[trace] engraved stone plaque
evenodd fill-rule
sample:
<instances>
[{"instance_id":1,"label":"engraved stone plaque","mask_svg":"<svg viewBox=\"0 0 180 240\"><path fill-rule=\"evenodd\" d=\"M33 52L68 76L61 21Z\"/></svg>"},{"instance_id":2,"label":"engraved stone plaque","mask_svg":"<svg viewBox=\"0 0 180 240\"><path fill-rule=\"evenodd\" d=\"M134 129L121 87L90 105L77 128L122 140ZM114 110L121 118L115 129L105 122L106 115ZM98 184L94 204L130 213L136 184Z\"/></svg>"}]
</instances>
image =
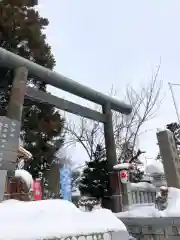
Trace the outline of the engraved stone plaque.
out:
<instances>
[{"instance_id":1,"label":"engraved stone plaque","mask_svg":"<svg viewBox=\"0 0 180 240\"><path fill-rule=\"evenodd\" d=\"M0 119L0 149L4 149L13 151L14 149L16 152L19 144L20 128L20 122L8 118L3 116L1 116Z\"/></svg>"},{"instance_id":2,"label":"engraved stone plaque","mask_svg":"<svg viewBox=\"0 0 180 240\"><path fill-rule=\"evenodd\" d=\"M19 145L20 127L20 122L17 121L4 116L0 116L0 170L14 170L16 166L16 162Z\"/></svg>"}]
</instances>

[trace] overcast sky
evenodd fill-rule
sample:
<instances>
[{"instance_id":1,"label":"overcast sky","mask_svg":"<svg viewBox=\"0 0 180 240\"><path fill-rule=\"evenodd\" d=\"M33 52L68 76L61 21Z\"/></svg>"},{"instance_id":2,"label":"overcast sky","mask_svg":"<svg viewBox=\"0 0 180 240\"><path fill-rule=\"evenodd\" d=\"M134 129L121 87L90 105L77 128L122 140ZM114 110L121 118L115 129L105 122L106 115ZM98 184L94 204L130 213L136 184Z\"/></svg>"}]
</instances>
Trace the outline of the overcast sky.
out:
<instances>
[{"instance_id":1,"label":"overcast sky","mask_svg":"<svg viewBox=\"0 0 180 240\"><path fill-rule=\"evenodd\" d=\"M152 71L155 71L161 57L161 62L160 77L163 81L162 95L164 96L162 105L155 119L154 119L144 126L145 129L150 129L150 131L141 137L140 142L141 149L146 149L148 158L155 156L157 152L156 139L156 128L162 128L168 123L177 120L173 106L171 96L168 87L168 82L180 83L180 0L153 0L149 1L141 0L110 0L55 0L51 1L47 0L40 0L40 9L41 15L48 18L50 22L49 26L46 32L48 41L51 46L56 59L56 71L96 90L108 93L113 83L118 93L116 97L122 100L125 86L130 83L136 87L140 86L144 81L151 81ZM88 158L83 150L79 148L70 151L74 161L81 163ZM53 94L63 97L70 100L82 101L56 89L50 88ZM175 89L176 102L180 102L180 86Z\"/></svg>"}]
</instances>

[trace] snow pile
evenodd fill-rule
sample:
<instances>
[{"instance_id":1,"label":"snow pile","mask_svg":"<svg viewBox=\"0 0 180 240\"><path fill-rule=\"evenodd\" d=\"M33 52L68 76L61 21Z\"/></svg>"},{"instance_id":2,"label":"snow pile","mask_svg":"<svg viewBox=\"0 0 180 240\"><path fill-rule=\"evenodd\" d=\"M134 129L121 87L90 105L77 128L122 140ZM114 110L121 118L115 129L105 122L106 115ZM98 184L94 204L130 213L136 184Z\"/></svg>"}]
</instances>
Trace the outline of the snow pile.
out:
<instances>
[{"instance_id":1,"label":"snow pile","mask_svg":"<svg viewBox=\"0 0 180 240\"><path fill-rule=\"evenodd\" d=\"M137 239L131 236L129 236L129 240L137 240Z\"/></svg>"},{"instance_id":2,"label":"snow pile","mask_svg":"<svg viewBox=\"0 0 180 240\"><path fill-rule=\"evenodd\" d=\"M168 204L166 209L161 212L162 216L175 217L180 217L180 189L175 188L171 187L169 187L168 190Z\"/></svg>"},{"instance_id":3,"label":"snow pile","mask_svg":"<svg viewBox=\"0 0 180 240\"><path fill-rule=\"evenodd\" d=\"M146 173L151 174L157 173L160 174L164 174L164 169L163 165L160 161L156 160L152 160L154 161L151 161L151 163L146 165L145 170Z\"/></svg>"},{"instance_id":4,"label":"snow pile","mask_svg":"<svg viewBox=\"0 0 180 240\"><path fill-rule=\"evenodd\" d=\"M32 189L33 187L33 179L31 174L25 170L23 169L19 169L15 171L15 177L19 177L22 178L22 179L26 184L29 189Z\"/></svg>"},{"instance_id":5,"label":"snow pile","mask_svg":"<svg viewBox=\"0 0 180 240\"><path fill-rule=\"evenodd\" d=\"M165 210L161 211L160 211L157 209L156 209L154 204L134 204L130 210L128 211L117 213L116 212L116 216L120 218L123 217L180 217L180 189L169 187L168 190L168 194L167 207Z\"/></svg>"},{"instance_id":6,"label":"snow pile","mask_svg":"<svg viewBox=\"0 0 180 240\"><path fill-rule=\"evenodd\" d=\"M122 238L120 239L127 240L128 238L128 233L124 224L118 219L114 215L111 211L104 209L98 209L91 212L83 212L76 208L74 204L64 200L46 200L31 202L22 202L15 200L8 200L0 203L0 239L3 240L34 240L39 239L65 237L81 235L88 235L94 233L114 232L118 232Z\"/></svg>"},{"instance_id":7,"label":"snow pile","mask_svg":"<svg viewBox=\"0 0 180 240\"><path fill-rule=\"evenodd\" d=\"M73 189L72 192L72 197L80 197L81 195L80 191L78 190L80 189L75 188L77 189Z\"/></svg>"},{"instance_id":8,"label":"snow pile","mask_svg":"<svg viewBox=\"0 0 180 240\"><path fill-rule=\"evenodd\" d=\"M120 218L126 217L130 218L128 217L157 217L161 217L161 212L157 209L156 209L154 204L134 204L130 210L128 211L117 213L116 212L116 216Z\"/></svg>"}]
</instances>

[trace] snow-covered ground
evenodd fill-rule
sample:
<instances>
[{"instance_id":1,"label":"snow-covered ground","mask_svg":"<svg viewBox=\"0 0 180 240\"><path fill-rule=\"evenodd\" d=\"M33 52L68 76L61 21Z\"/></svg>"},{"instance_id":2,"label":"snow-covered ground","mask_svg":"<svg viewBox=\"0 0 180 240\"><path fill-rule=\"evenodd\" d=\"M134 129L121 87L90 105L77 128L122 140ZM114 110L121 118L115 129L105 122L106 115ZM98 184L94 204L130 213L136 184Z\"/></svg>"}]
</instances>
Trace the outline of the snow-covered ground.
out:
<instances>
[{"instance_id":1,"label":"snow-covered ground","mask_svg":"<svg viewBox=\"0 0 180 240\"><path fill-rule=\"evenodd\" d=\"M46 200L31 202L22 202L15 200L8 200L0 203L0 240L30 240L43 239L74 236L83 235L89 235L95 233L115 232L115 235L119 233L122 240L128 240L128 233L124 224L118 219L114 215L111 211L104 209L97 209L90 212L83 212L70 202L63 200Z\"/></svg>"},{"instance_id":2,"label":"snow-covered ground","mask_svg":"<svg viewBox=\"0 0 180 240\"><path fill-rule=\"evenodd\" d=\"M157 210L159 209L156 209L154 204L134 204L129 211L122 212L114 214L118 217L161 217L161 215L160 211Z\"/></svg>"},{"instance_id":3,"label":"snow-covered ground","mask_svg":"<svg viewBox=\"0 0 180 240\"><path fill-rule=\"evenodd\" d=\"M139 204L133 205L131 209L129 211L121 212L116 214L117 217L180 217L180 189L179 189L171 187L167 189L169 190L168 197L168 202L167 209L160 211L157 209L156 209L154 204Z\"/></svg>"}]
</instances>

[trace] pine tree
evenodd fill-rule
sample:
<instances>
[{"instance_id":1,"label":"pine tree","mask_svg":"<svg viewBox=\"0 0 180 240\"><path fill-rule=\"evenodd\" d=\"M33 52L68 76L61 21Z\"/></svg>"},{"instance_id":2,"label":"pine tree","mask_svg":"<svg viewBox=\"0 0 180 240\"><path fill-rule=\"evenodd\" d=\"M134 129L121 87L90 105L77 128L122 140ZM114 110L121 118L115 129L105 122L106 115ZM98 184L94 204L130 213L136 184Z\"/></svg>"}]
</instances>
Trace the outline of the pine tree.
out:
<instances>
[{"instance_id":1,"label":"pine tree","mask_svg":"<svg viewBox=\"0 0 180 240\"><path fill-rule=\"evenodd\" d=\"M51 48L46 41L46 35L42 32L48 24L48 20L41 17L35 7L38 3L38 0L4 0L0 2L0 46L10 51L34 62L52 70L55 64L55 60L51 52ZM53 156L57 149L61 147L63 143L64 137L62 134L64 121L54 107L46 103L38 103L31 100L25 99L22 120L22 127L21 136L23 140L25 148L32 153L33 159L27 167L26 167L34 177L44 176L51 167ZM0 97L1 115L5 115L7 110L7 104L13 77L13 71L5 67L0 66L0 77L1 81L0 86ZM39 90L46 91L46 84L42 82L36 77L29 75L27 83Z\"/></svg>"},{"instance_id":2,"label":"pine tree","mask_svg":"<svg viewBox=\"0 0 180 240\"><path fill-rule=\"evenodd\" d=\"M81 175L80 171L76 170L75 170L73 171L72 172L72 188L73 190L77 190L78 188Z\"/></svg>"},{"instance_id":3,"label":"pine tree","mask_svg":"<svg viewBox=\"0 0 180 240\"><path fill-rule=\"evenodd\" d=\"M97 144L96 150L94 154L93 160L90 161L86 163L86 167L84 169L79 185L79 189L81 193L83 196L87 196L94 197L98 199L102 199L107 197L111 195L110 194L108 188L108 164L106 158L105 152L101 145Z\"/></svg>"}]
</instances>

